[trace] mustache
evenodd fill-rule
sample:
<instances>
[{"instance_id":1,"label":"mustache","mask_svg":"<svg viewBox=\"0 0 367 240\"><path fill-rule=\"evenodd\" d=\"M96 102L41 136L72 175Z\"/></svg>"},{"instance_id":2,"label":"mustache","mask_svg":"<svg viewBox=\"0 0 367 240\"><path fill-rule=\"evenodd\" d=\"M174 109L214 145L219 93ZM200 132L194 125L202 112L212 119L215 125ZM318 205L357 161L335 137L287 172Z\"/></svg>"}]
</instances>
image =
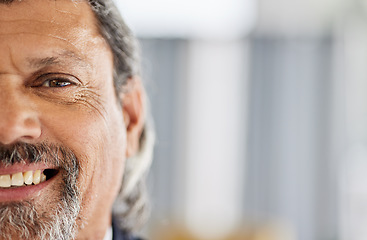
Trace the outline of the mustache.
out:
<instances>
[{"instance_id":1,"label":"mustache","mask_svg":"<svg viewBox=\"0 0 367 240\"><path fill-rule=\"evenodd\" d=\"M50 196L48 204L51 207L44 212L38 212L37 206L32 200L13 203L0 203L0 239L11 239L12 236L16 235L22 239L73 239L76 232L80 209L80 195L77 183L79 175L79 162L76 156L71 149L59 145L47 143L34 144L22 143L17 143L8 147L0 144L0 164L9 165L19 163L43 163L57 167L62 175L60 183L54 187L60 196Z\"/></svg>"},{"instance_id":2,"label":"mustache","mask_svg":"<svg viewBox=\"0 0 367 240\"><path fill-rule=\"evenodd\" d=\"M79 165L76 156L71 149L60 145L48 143L41 143L35 144L25 143L17 143L10 146L7 146L0 144L0 163L4 164L5 166L9 166L18 163L42 163L54 166L60 167L64 167L72 165L76 166Z\"/></svg>"}]
</instances>

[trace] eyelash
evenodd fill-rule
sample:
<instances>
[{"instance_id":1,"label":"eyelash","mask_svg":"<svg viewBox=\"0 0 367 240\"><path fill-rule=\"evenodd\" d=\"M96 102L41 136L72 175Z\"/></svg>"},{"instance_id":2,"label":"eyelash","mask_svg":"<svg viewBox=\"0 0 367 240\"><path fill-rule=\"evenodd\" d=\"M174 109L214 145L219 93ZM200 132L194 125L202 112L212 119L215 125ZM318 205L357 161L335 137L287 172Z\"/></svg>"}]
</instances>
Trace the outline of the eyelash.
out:
<instances>
[{"instance_id":1,"label":"eyelash","mask_svg":"<svg viewBox=\"0 0 367 240\"><path fill-rule=\"evenodd\" d=\"M47 73L47 74L40 76L37 81L39 83L34 86L36 87L55 88L63 88L75 85L78 85L78 79L75 77L67 74L53 73Z\"/></svg>"}]
</instances>

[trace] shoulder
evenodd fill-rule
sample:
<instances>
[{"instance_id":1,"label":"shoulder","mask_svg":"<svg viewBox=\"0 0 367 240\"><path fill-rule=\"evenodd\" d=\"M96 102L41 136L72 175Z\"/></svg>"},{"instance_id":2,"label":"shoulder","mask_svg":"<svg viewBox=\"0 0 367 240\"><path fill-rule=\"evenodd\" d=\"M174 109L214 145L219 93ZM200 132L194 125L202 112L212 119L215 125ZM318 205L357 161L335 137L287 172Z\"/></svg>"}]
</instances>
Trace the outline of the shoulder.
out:
<instances>
[{"instance_id":1,"label":"shoulder","mask_svg":"<svg viewBox=\"0 0 367 240\"><path fill-rule=\"evenodd\" d=\"M143 240L143 239L136 237L133 236L123 231L121 231L113 222L112 230L113 228L113 240Z\"/></svg>"}]
</instances>

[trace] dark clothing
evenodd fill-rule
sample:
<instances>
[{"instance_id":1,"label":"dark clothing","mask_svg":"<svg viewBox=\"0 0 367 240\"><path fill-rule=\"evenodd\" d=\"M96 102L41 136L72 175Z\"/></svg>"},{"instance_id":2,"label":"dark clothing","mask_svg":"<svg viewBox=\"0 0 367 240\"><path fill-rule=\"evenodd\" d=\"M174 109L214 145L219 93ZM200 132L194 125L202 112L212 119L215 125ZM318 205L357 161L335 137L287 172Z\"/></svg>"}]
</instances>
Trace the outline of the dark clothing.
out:
<instances>
[{"instance_id":1,"label":"dark clothing","mask_svg":"<svg viewBox=\"0 0 367 240\"><path fill-rule=\"evenodd\" d=\"M112 223L113 233L113 240L142 240L144 239L134 237L120 230L114 222Z\"/></svg>"}]
</instances>

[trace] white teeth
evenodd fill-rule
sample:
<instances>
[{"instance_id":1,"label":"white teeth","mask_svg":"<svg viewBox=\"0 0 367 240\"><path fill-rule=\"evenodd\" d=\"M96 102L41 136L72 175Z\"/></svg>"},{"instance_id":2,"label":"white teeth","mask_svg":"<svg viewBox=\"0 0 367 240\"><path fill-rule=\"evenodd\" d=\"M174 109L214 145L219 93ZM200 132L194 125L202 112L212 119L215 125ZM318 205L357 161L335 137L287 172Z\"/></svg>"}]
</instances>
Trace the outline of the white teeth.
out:
<instances>
[{"instance_id":1,"label":"white teeth","mask_svg":"<svg viewBox=\"0 0 367 240\"><path fill-rule=\"evenodd\" d=\"M41 171L40 170L36 170L33 175L33 183L35 184L39 184L40 183Z\"/></svg>"},{"instance_id":2,"label":"white teeth","mask_svg":"<svg viewBox=\"0 0 367 240\"><path fill-rule=\"evenodd\" d=\"M40 180L41 183L45 181L46 181L46 175L43 173L41 173Z\"/></svg>"},{"instance_id":3,"label":"white teeth","mask_svg":"<svg viewBox=\"0 0 367 240\"><path fill-rule=\"evenodd\" d=\"M0 175L0 187L7 188L11 186L11 180L10 175Z\"/></svg>"},{"instance_id":4,"label":"white teeth","mask_svg":"<svg viewBox=\"0 0 367 240\"><path fill-rule=\"evenodd\" d=\"M28 185L31 185L33 181L33 171L28 171L23 174L24 179L24 183Z\"/></svg>"},{"instance_id":5,"label":"white teeth","mask_svg":"<svg viewBox=\"0 0 367 240\"><path fill-rule=\"evenodd\" d=\"M19 186L32 185L32 184L36 185L38 184L46 181L46 175L41 170L38 170L34 171L30 171L14 173L15 174L0 175L0 188L8 188L14 186Z\"/></svg>"},{"instance_id":6,"label":"white teeth","mask_svg":"<svg viewBox=\"0 0 367 240\"><path fill-rule=\"evenodd\" d=\"M12 174L12 186L22 186L24 183L23 175L21 171L20 173L18 173Z\"/></svg>"}]
</instances>

